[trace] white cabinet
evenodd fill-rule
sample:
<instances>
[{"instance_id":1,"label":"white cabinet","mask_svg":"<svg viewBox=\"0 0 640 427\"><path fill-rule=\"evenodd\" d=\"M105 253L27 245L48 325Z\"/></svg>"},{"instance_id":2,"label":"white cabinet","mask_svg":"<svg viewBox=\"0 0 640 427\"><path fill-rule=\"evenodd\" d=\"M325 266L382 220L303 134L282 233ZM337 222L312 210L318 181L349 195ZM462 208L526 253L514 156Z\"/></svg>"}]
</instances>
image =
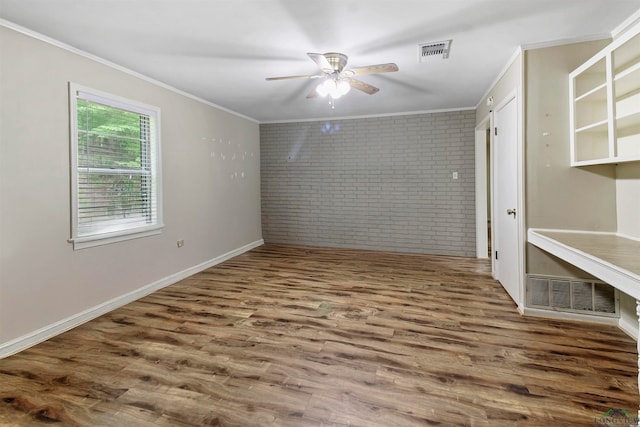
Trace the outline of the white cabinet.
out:
<instances>
[{"instance_id":1,"label":"white cabinet","mask_svg":"<svg viewBox=\"0 0 640 427\"><path fill-rule=\"evenodd\" d=\"M576 166L633 161L640 161L640 24L638 24L588 61L570 74L571 149L571 165Z\"/></svg>"}]
</instances>

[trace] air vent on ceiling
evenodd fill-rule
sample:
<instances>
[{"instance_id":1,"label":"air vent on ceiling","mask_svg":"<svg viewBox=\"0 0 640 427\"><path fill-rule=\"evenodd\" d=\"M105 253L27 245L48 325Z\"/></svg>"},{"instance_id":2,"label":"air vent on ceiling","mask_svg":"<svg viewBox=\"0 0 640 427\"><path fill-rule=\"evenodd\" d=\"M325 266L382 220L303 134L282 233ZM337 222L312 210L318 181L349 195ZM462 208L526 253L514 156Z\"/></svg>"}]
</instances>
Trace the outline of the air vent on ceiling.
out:
<instances>
[{"instance_id":1,"label":"air vent on ceiling","mask_svg":"<svg viewBox=\"0 0 640 427\"><path fill-rule=\"evenodd\" d=\"M432 42L419 45L419 62L424 62L430 58L435 57L442 55L442 59L447 59L449 56L452 40L445 40L447 41Z\"/></svg>"}]
</instances>

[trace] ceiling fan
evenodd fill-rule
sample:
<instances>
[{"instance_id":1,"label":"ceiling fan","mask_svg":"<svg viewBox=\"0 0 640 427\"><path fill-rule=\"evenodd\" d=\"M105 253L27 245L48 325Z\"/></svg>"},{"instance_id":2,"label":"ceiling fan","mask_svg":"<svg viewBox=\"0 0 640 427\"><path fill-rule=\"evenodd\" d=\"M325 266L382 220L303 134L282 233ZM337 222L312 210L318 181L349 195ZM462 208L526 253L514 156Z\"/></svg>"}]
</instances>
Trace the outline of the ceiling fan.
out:
<instances>
[{"instance_id":1,"label":"ceiling fan","mask_svg":"<svg viewBox=\"0 0 640 427\"><path fill-rule=\"evenodd\" d=\"M345 54L333 52L323 54L317 53L307 53L310 59L316 63L322 72L322 74L308 75L297 75L277 77L269 77L265 80L281 80L301 78L314 79L323 79L323 81L307 95L307 98L313 98L319 96L325 97L328 96L333 100L345 95L352 87L365 93L372 95L378 92L378 88L362 81L352 78L355 76L398 71L398 66L394 63L379 64L345 69L348 58Z\"/></svg>"}]
</instances>

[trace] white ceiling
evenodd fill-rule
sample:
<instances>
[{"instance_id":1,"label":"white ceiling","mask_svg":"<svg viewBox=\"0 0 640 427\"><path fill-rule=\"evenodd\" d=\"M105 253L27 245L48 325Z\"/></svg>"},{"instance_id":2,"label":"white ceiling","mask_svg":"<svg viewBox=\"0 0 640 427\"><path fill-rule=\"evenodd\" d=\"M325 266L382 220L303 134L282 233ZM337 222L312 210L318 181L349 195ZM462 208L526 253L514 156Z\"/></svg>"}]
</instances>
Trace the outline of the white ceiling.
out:
<instances>
[{"instance_id":1,"label":"white ceiling","mask_svg":"<svg viewBox=\"0 0 640 427\"><path fill-rule=\"evenodd\" d=\"M225 108L262 122L401 113L475 107L489 87L519 46L565 40L584 39L607 36L640 8L639 0L216 0L0 0L0 17L153 78ZM265 77L295 74L314 74L319 70L305 53L337 51L349 55L347 68L394 61L400 67L397 73L360 76L361 80L381 88L379 93L371 96L355 90L336 101L333 111L324 98L305 99L318 80L265 81ZM418 63L418 43L453 39L449 60L433 59L425 63Z\"/></svg>"}]
</instances>

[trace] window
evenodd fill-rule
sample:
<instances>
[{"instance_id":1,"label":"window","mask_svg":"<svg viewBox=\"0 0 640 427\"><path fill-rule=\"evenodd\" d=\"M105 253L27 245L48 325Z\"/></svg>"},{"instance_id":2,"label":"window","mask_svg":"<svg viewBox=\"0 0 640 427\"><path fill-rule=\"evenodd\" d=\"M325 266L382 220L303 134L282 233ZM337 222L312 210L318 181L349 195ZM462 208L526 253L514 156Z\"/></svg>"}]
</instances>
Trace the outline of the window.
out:
<instances>
[{"instance_id":1,"label":"window","mask_svg":"<svg viewBox=\"0 0 640 427\"><path fill-rule=\"evenodd\" d=\"M71 168L72 220L71 241L77 249L160 233L162 226L160 157L160 109L101 92L70 83L71 121Z\"/></svg>"}]
</instances>

